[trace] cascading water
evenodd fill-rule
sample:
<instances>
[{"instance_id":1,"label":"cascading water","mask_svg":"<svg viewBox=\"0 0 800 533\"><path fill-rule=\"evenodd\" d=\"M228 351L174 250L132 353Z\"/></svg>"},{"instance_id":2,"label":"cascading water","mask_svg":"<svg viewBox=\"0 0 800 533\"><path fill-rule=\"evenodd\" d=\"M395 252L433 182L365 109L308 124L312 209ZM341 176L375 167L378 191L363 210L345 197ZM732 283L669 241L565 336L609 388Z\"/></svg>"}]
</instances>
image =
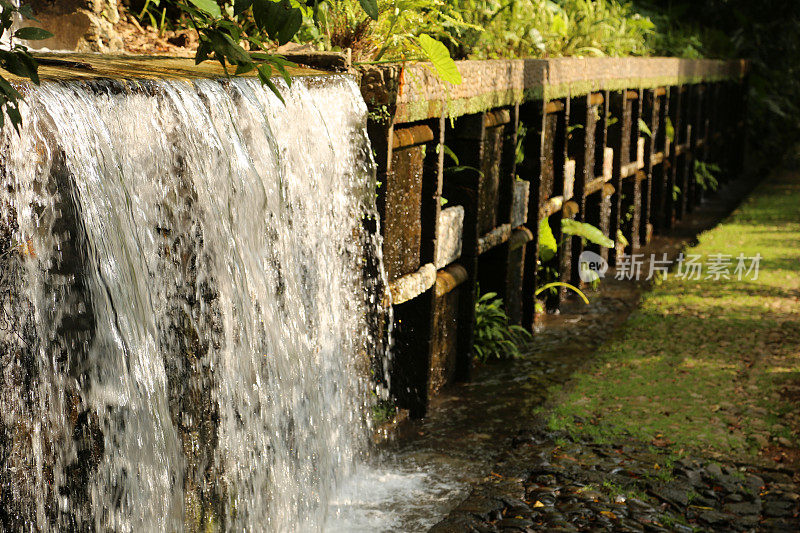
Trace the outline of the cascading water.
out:
<instances>
[{"instance_id":1,"label":"cascading water","mask_svg":"<svg viewBox=\"0 0 800 533\"><path fill-rule=\"evenodd\" d=\"M0 140L0 371L0 521L5 529L87 529L134 531L202 530L321 530L334 489L351 474L365 452L369 370L381 342L372 325L380 314L379 242L365 226L374 215L374 172L365 129L366 110L355 83L346 76L296 78L291 87L281 86L286 105L254 80L48 82L28 92L23 108L24 124L18 135L7 128Z\"/></svg>"}]
</instances>

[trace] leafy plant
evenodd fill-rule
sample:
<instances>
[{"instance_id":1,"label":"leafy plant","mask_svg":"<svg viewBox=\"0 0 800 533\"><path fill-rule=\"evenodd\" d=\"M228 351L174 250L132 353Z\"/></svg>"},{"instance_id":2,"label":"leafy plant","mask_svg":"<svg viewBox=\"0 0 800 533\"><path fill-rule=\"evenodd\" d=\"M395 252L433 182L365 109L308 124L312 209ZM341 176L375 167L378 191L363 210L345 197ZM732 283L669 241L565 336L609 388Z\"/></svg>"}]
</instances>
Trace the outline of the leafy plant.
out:
<instances>
[{"instance_id":1,"label":"leafy plant","mask_svg":"<svg viewBox=\"0 0 800 533\"><path fill-rule=\"evenodd\" d=\"M608 248L614 247L614 241L603 234L602 230L588 223L579 222L572 219L562 218L561 223L561 229L562 235L576 236L581 237L584 241ZM543 264L553 259L557 255L558 245L549 223L549 218L543 218L539 223L539 243L538 247L539 259Z\"/></svg>"},{"instance_id":2,"label":"leafy plant","mask_svg":"<svg viewBox=\"0 0 800 533\"><path fill-rule=\"evenodd\" d=\"M460 165L459 159L453 150L442 143L442 147L445 155L453 161L454 165L449 165L444 167L443 172L450 174L453 173L458 173L467 171L476 173L483 178L483 173L480 169L467 165ZM437 152L438 154L439 145L437 145Z\"/></svg>"},{"instance_id":3,"label":"leafy plant","mask_svg":"<svg viewBox=\"0 0 800 533\"><path fill-rule=\"evenodd\" d=\"M654 26L650 20L637 14L630 4L612 0L461 0L450 0L468 25L444 27L451 37L452 51L458 57L487 58L514 57L595 56L647 55L650 50L646 42Z\"/></svg>"},{"instance_id":4,"label":"leafy plant","mask_svg":"<svg viewBox=\"0 0 800 533\"><path fill-rule=\"evenodd\" d=\"M572 219L564 218L561 220L562 234L581 237L586 242L590 242L608 248L612 248L614 244L613 240L608 237L598 228L588 223L579 222Z\"/></svg>"},{"instance_id":5,"label":"leafy plant","mask_svg":"<svg viewBox=\"0 0 800 533\"><path fill-rule=\"evenodd\" d=\"M652 133L646 122L641 118L638 119L638 124L640 132L643 133L649 137L652 137Z\"/></svg>"},{"instance_id":6,"label":"leafy plant","mask_svg":"<svg viewBox=\"0 0 800 533\"><path fill-rule=\"evenodd\" d=\"M39 85L38 64L29 52L27 47L19 42L19 40L29 41L46 39L52 37L51 33L43 29L31 26L24 27L17 29L12 33L11 28L14 22L15 15L20 14L24 19L36 21L29 6L16 7L7 0L0 0L0 42L7 40L7 49L0 49L0 68L13 75L28 79L35 84ZM19 109L19 102L23 97L17 89L0 72L0 129L2 129L6 116L17 132L22 121Z\"/></svg>"},{"instance_id":7,"label":"leafy plant","mask_svg":"<svg viewBox=\"0 0 800 533\"><path fill-rule=\"evenodd\" d=\"M694 164L694 174L695 180L698 186L705 191L716 191L720 185L715 175L722 171L718 165L711 163L706 163L695 159Z\"/></svg>"},{"instance_id":8,"label":"leafy plant","mask_svg":"<svg viewBox=\"0 0 800 533\"><path fill-rule=\"evenodd\" d=\"M159 35L163 35L166 25L167 6L161 7L161 0L146 0L144 5L139 13L137 17L140 21L144 21L145 15L148 18L151 26L159 30Z\"/></svg>"},{"instance_id":9,"label":"leafy plant","mask_svg":"<svg viewBox=\"0 0 800 533\"><path fill-rule=\"evenodd\" d=\"M178 3L179 8L189 17L191 26L198 32L199 44L195 58L196 64L211 59L218 61L229 75L228 65L235 67L235 74L244 74L255 69L261 82L268 87L283 101L282 96L271 79L273 67L283 76L287 84L292 84L286 67L292 64L280 55L267 52L270 41L277 41L280 45L288 42L296 33L302 22L302 11L288 0L237 0L231 9L222 10L214 0L189 0L189 3Z\"/></svg>"},{"instance_id":10,"label":"leafy plant","mask_svg":"<svg viewBox=\"0 0 800 533\"><path fill-rule=\"evenodd\" d=\"M392 421L397 411L395 404L390 400L375 398L371 409L372 415L372 421L375 426L379 426L388 422ZM374 392L372 396L376 396Z\"/></svg>"},{"instance_id":11,"label":"leafy plant","mask_svg":"<svg viewBox=\"0 0 800 533\"><path fill-rule=\"evenodd\" d=\"M542 262L547 262L554 258L557 252L558 245L549 223L549 218L542 218L539 223L539 243L538 247L539 257Z\"/></svg>"},{"instance_id":12,"label":"leafy plant","mask_svg":"<svg viewBox=\"0 0 800 533\"><path fill-rule=\"evenodd\" d=\"M675 139L675 130L672 121L670 117L666 117L665 126L665 132L666 138L671 142L669 143L674 143Z\"/></svg>"},{"instance_id":13,"label":"leafy plant","mask_svg":"<svg viewBox=\"0 0 800 533\"><path fill-rule=\"evenodd\" d=\"M434 71L440 79L453 84L461 84L461 76L447 48L437 37L443 35L443 24L463 25L458 13L452 10L451 6L442 0L361 0L362 4L366 2L374 3L367 12L371 18L364 17L356 0L322 0L315 4L312 16L306 16L299 34L299 42L310 42L322 50L336 50L351 49L355 63L367 63L423 60L432 63Z\"/></svg>"},{"instance_id":14,"label":"leafy plant","mask_svg":"<svg viewBox=\"0 0 800 533\"><path fill-rule=\"evenodd\" d=\"M564 287L571 290L577 294L584 302L584 303L589 304L589 301L585 294L579 289L573 285L563 282L550 282L537 289L534 294L538 296L545 291L552 289L550 288Z\"/></svg>"},{"instance_id":15,"label":"leafy plant","mask_svg":"<svg viewBox=\"0 0 800 533\"><path fill-rule=\"evenodd\" d=\"M509 319L504 309L502 300L493 292L487 292L479 297L475 305L476 322L473 348L477 359L482 362L494 359L498 360L515 358L521 355L520 346L531 339L530 332L519 326L509 324Z\"/></svg>"},{"instance_id":16,"label":"leafy plant","mask_svg":"<svg viewBox=\"0 0 800 533\"><path fill-rule=\"evenodd\" d=\"M539 223L539 238L538 251L540 263L538 267L541 278L545 280L544 284L535 291L536 298L546 291L556 292L557 287L564 287L575 292L588 304L588 300L583 292L572 284L556 281L558 274L558 270L546 265L556 257L558 250L558 243L552 231L548 218L542 218ZM603 234L600 229L590 224L576 221L572 219L562 218L561 223L562 236L579 236L586 242L590 242L605 247L610 248L614 246L614 241ZM536 301L536 312L543 312L544 308L542 304Z\"/></svg>"}]
</instances>

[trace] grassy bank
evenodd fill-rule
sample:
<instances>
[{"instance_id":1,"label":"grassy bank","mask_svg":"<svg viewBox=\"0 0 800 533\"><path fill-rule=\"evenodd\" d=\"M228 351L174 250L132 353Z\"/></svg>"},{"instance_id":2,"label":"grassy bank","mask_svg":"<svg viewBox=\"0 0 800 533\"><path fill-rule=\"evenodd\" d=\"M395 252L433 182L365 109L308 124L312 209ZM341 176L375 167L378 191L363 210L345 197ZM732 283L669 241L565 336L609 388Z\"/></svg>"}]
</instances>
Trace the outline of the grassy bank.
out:
<instances>
[{"instance_id":1,"label":"grassy bank","mask_svg":"<svg viewBox=\"0 0 800 533\"><path fill-rule=\"evenodd\" d=\"M550 426L601 441L617 438L626 432L656 445L689 452L748 460L764 459L787 463L796 462L800 414L797 409L800 389L800 174L788 171L779 173L757 188L748 200L719 226L699 236L699 244L685 253L702 255L704 267L713 254L733 255L732 275L738 254L762 256L757 278L706 279L686 280L671 274L644 297L641 308L633 314L616 340L600 349L594 366L578 373L549 418Z\"/></svg>"}]
</instances>

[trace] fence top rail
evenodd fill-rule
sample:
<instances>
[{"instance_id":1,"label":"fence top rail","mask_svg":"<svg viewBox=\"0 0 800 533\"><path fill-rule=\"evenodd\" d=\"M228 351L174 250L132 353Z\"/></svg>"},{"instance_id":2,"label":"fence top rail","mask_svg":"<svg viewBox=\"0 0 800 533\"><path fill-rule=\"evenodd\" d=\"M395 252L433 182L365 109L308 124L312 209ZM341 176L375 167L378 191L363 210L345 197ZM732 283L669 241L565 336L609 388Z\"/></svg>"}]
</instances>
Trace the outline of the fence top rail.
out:
<instances>
[{"instance_id":1,"label":"fence top rail","mask_svg":"<svg viewBox=\"0 0 800 533\"><path fill-rule=\"evenodd\" d=\"M227 77L218 61L206 61L196 66L194 59L162 56L144 56L66 53L34 54L39 64L39 76L42 81L73 81L105 79L131 80L178 79L192 80ZM311 75L327 75L331 72L290 66L289 71L292 76ZM18 84L24 85L28 83L27 79L4 73L5 77ZM256 76L258 72L254 70L244 76ZM235 72L235 67L229 66L230 73ZM273 76L280 76L274 69Z\"/></svg>"},{"instance_id":2,"label":"fence top rail","mask_svg":"<svg viewBox=\"0 0 800 533\"><path fill-rule=\"evenodd\" d=\"M363 64L357 67L364 99L371 108L385 106L394 118L394 123L408 123L444 115L454 117L533 100L548 100L585 94L596 91L646 88L727 80L739 81L747 72L747 62L740 60L692 60L672 58L554 58L549 59L485 60L466 60L457 62L463 81L461 85L453 85L439 80L430 64L420 63L372 65ZM143 79L185 79L218 78L226 75L219 63L210 61L195 65L194 59L159 56L123 56L65 53L36 54L41 63L40 76L42 80ZM322 66L340 58L338 67L349 64L347 58L330 57L330 53L296 60ZM320 70L293 67L288 70L294 76L331 74ZM12 82L26 84L26 80L7 75Z\"/></svg>"},{"instance_id":3,"label":"fence top rail","mask_svg":"<svg viewBox=\"0 0 800 533\"><path fill-rule=\"evenodd\" d=\"M457 62L463 81L461 85L452 85L442 81L435 75L431 65L422 63L379 65L361 65L361 89L366 102L371 107L385 106L394 110L394 123L412 122L444 115L455 117L533 100L546 100L581 95L596 91L648 88L729 80L738 81L747 73L747 63L742 60L695 60L657 57L653 58L568 58L501 60L466 60Z\"/></svg>"}]
</instances>

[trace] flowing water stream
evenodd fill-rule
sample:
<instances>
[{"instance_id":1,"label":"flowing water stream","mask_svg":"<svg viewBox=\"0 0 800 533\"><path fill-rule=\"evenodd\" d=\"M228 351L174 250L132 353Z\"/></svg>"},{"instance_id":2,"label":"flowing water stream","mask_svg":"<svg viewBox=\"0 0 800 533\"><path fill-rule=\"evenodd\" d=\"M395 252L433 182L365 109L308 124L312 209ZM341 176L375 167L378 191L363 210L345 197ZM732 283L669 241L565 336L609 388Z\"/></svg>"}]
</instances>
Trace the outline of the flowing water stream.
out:
<instances>
[{"instance_id":1,"label":"flowing water stream","mask_svg":"<svg viewBox=\"0 0 800 533\"><path fill-rule=\"evenodd\" d=\"M380 263L378 238L364 228L374 216L374 171L366 130L366 109L354 80L343 76L297 77L290 88L281 85L286 104L253 80L47 82L26 95L23 127L18 135L7 128L0 140L0 453L3 529L155 531L214 528L233 530L313 531L348 516L354 479L396 475L403 477L402 487L414 486L415 476L367 468L369 372L380 351Z\"/></svg>"}]
</instances>

